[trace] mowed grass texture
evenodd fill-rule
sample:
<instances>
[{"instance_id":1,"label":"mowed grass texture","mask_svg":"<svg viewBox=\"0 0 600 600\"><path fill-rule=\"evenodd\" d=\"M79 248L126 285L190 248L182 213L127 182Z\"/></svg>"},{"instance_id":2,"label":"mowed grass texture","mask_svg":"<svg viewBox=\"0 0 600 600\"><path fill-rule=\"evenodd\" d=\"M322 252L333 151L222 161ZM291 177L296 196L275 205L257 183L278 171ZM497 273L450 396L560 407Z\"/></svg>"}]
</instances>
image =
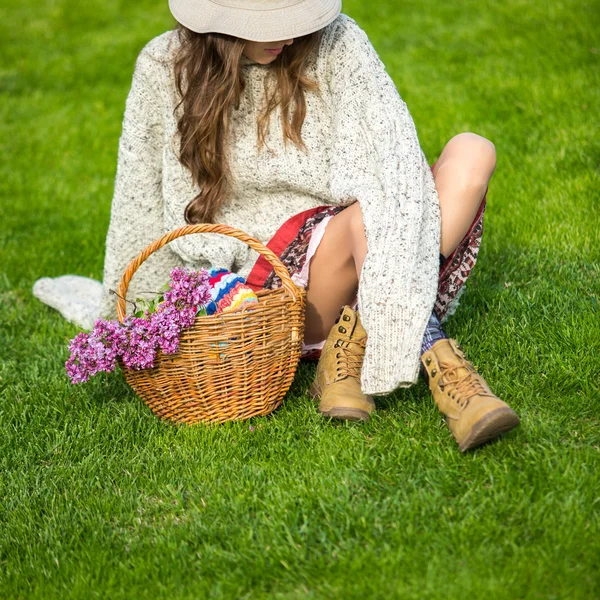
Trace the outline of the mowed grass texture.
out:
<instances>
[{"instance_id":1,"label":"mowed grass texture","mask_svg":"<svg viewBox=\"0 0 600 600\"><path fill-rule=\"evenodd\" d=\"M202 598L349 599L528 598L587 599L600 598L600 323L599 318L600 6L597 0L537 3L518 0L448 3L437 0L360 2L345 0L344 9L368 32L413 115L424 151L432 164L452 135L470 130L494 141L499 161L489 190L482 250L461 305L447 326L493 387L521 415L522 425L499 441L462 456L423 383L379 400L378 411L368 424L336 424L320 419L306 392L314 373L313 364L303 364L282 408L268 417L217 426L175 427L157 420L115 372L78 387L70 385L64 371L68 341L78 330L31 296L36 278L74 273L100 279L123 109L137 53L146 42L174 25L164 1L81 3L73 0L5 1L0 8L1 71L0 388L0 598Z\"/></svg>"}]
</instances>

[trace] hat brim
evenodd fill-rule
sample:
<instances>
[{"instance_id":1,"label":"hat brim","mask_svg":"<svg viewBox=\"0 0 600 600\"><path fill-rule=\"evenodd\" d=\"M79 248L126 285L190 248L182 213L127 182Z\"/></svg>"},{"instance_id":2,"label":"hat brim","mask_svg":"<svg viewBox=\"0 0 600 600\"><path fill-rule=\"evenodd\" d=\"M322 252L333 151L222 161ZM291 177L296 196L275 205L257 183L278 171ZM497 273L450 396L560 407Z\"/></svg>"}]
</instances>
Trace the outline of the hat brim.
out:
<instances>
[{"instance_id":1,"label":"hat brim","mask_svg":"<svg viewBox=\"0 0 600 600\"><path fill-rule=\"evenodd\" d=\"M254 10L221 5L209 0L169 0L169 7L176 20L190 30L200 33L221 33L252 41L261 42L281 41L295 38L315 32L329 25L341 13L341 0L304 0L291 6L266 10Z\"/></svg>"}]
</instances>

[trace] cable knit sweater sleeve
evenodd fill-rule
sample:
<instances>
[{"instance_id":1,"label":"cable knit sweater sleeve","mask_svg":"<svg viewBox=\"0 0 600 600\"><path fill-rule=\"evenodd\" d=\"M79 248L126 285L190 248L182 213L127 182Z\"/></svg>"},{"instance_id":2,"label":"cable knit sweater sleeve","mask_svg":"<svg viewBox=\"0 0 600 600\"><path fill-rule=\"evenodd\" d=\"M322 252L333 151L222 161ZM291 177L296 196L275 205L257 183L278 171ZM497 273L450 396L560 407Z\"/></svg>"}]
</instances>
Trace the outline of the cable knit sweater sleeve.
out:
<instances>
[{"instance_id":1,"label":"cable knit sweater sleeve","mask_svg":"<svg viewBox=\"0 0 600 600\"><path fill-rule=\"evenodd\" d=\"M366 35L350 17L342 16L330 35L326 77L331 94L333 121L331 183L332 194L340 201L353 198L359 201L363 217L368 249L360 278L358 301L368 339L361 381L363 392L370 394L387 393L398 387L407 387L417 381L422 337L436 297L439 264L440 222L439 203L431 171L419 143L414 123L393 82Z\"/></svg>"},{"instance_id":2,"label":"cable knit sweater sleeve","mask_svg":"<svg viewBox=\"0 0 600 600\"><path fill-rule=\"evenodd\" d=\"M131 260L149 244L164 234L162 182L163 123L160 72L147 47L140 52L137 59L130 91L127 98L121 136L119 143L117 168L109 228L107 233L103 285L103 293L100 315L104 317L114 317L116 298L109 292L116 289L126 267ZM169 269L182 261L169 248L165 248L150 257L135 274L130 284L127 296L131 301L144 292L159 290L168 279Z\"/></svg>"}]
</instances>

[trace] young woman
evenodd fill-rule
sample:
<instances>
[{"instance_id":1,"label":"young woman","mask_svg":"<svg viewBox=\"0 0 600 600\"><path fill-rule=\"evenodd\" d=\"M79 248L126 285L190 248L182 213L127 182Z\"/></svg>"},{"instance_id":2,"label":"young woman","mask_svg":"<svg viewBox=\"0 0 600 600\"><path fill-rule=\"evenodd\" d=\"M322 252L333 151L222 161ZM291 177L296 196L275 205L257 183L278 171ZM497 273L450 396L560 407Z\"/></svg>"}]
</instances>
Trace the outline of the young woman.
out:
<instances>
[{"instance_id":1,"label":"young woman","mask_svg":"<svg viewBox=\"0 0 600 600\"><path fill-rule=\"evenodd\" d=\"M217 222L234 226L274 248L298 284L308 288L304 355L321 356L311 393L320 399L319 412L328 417L366 421L375 407L372 396L415 384L421 364L435 400L463 452L517 426L518 416L491 392L453 340L447 340L440 323L456 305L457 297L477 258L487 186L496 165L493 143L472 133L452 137L431 170L420 147L412 118L366 35L352 19L340 13L341 0L169 0L178 27L155 38L140 52L126 106L106 251L102 316L114 316L115 297L111 295L129 261L163 233L188 223ZM255 288L279 286L280 282L255 253L236 239L205 234L181 237L147 260L129 285L131 298L161 287L175 265L224 267L244 275Z\"/></svg>"}]
</instances>

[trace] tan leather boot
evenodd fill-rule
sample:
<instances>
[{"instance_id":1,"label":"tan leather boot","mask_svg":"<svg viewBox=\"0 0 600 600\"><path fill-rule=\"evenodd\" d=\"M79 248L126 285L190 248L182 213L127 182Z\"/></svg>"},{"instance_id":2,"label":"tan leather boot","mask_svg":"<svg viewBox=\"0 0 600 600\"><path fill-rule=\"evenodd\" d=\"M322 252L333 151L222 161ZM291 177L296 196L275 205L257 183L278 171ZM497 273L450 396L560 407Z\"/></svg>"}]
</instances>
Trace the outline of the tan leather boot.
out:
<instances>
[{"instance_id":1,"label":"tan leather boot","mask_svg":"<svg viewBox=\"0 0 600 600\"><path fill-rule=\"evenodd\" d=\"M375 405L371 396L366 396L361 392L360 377L367 337L366 331L361 323L359 314L348 306L344 306L339 320L330 331L319 360L315 379L309 391L314 398L320 398L319 411L324 416L343 420L366 421L375 409Z\"/></svg>"},{"instance_id":2,"label":"tan leather boot","mask_svg":"<svg viewBox=\"0 0 600 600\"><path fill-rule=\"evenodd\" d=\"M429 376L429 385L438 408L445 416L450 429L463 452L486 442L513 428L519 424L519 417L508 405L493 394L484 379L480 376L453 339L443 339L435 343L432 348L423 354L421 360Z\"/></svg>"}]
</instances>

